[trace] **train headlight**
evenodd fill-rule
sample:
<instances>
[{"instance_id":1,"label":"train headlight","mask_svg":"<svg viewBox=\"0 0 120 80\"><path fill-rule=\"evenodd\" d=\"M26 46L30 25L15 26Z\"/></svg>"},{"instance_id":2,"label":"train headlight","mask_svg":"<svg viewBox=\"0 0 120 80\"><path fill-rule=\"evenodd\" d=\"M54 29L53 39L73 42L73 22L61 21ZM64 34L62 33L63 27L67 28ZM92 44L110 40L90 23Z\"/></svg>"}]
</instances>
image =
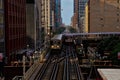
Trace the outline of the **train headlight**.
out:
<instances>
[{"instance_id":1,"label":"train headlight","mask_svg":"<svg viewBox=\"0 0 120 80\"><path fill-rule=\"evenodd\" d=\"M59 46L56 47L59 48Z\"/></svg>"},{"instance_id":2,"label":"train headlight","mask_svg":"<svg viewBox=\"0 0 120 80\"><path fill-rule=\"evenodd\" d=\"M52 48L54 48L53 44L51 47Z\"/></svg>"}]
</instances>

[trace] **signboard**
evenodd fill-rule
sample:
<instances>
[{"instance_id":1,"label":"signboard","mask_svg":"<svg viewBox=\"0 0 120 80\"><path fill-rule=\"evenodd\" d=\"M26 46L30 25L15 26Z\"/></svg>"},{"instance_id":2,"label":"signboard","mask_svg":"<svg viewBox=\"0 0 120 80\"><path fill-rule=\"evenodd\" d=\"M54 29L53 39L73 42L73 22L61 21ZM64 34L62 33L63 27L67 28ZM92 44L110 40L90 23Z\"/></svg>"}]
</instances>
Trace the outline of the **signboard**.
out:
<instances>
[{"instance_id":1,"label":"signboard","mask_svg":"<svg viewBox=\"0 0 120 80\"><path fill-rule=\"evenodd\" d=\"M118 58L120 61L120 52L118 52Z\"/></svg>"},{"instance_id":2,"label":"signboard","mask_svg":"<svg viewBox=\"0 0 120 80\"><path fill-rule=\"evenodd\" d=\"M0 53L0 62L2 62L3 58L3 53Z\"/></svg>"}]
</instances>

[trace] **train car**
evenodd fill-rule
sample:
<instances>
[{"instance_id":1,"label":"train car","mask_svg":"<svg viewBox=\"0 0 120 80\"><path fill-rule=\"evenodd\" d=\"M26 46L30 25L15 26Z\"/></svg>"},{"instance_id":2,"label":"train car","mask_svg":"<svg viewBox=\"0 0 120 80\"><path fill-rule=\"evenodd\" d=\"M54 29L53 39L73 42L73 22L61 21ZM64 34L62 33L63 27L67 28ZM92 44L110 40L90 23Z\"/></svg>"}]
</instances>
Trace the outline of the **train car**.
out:
<instances>
[{"instance_id":1,"label":"train car","mask_svg":"<svg viewBox=\"0 0 120 80\"><path fill-rule=\"evenodd\" d=\"M62 34L58 34L60 35L55 35L51 40L51 54L55 54L60 53L62 46Z\"/></svg>"},{"instance_id":2,"label":"train car","mask_svg":"<svg viewBox=\"0 0 120 80\"><path fill-rule=\"evenodd\" d=\"M73 35L69 34L64 34L63 37L63 44L68 45L73 45L74 43Z\"/></svg>"}]
</instances>

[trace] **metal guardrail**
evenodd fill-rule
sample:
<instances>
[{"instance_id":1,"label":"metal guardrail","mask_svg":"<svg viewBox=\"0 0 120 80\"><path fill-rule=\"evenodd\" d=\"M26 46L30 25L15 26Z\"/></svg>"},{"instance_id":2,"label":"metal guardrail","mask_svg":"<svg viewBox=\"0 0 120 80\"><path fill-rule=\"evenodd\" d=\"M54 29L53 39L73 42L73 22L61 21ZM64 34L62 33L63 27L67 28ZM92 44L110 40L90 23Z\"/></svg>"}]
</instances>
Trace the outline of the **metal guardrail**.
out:
<instances>
[{"instance_id":1,"label":"metal guardrail","mask_svg":"<svg viewBox=\"0 0 120 80\"><path fill-rule=\"evenodd\" d=\"M33 64L27 71L24 76L16 76L11 80L29 80L30 76L34 73L35 69L39 66L39 62L38 64L37 62Z\"/></svg>"},{"instance_id":2,"label":"metal guardrail","mask_svg":"<svg viewBox=\"0 0 120 80\"><path fill-rule=\"evenodd\" d=\"M25 74L24 80L29 80L30 76L32 75L35 70L35 68L36 70L39 65L39 63L35 63L29 68L31 69L27 70L27 72Z\"/></svg>"},{"instance_id":3,"label":"metal guardrail","mask_svg":"<svg viewBox=\"0 0 120 80\"><path fill-rule=\"evenodd\" d=\"M24 76L16 76L11 80L29 80L29 79L34 72L37 68L39 65L40 57L35 57L40 55L35 55L34 63L27 71ZM45 55L46 51L45 53L43 49L42 54Z\"/></svg>"},{"instance_id":4,"label":"metal guardrail","mask_svg":"<svg viewBox=\"0 0 120 80\"><path fill-rule=\"evenodd\" d=\"M39 54L35 55L34 64L29 68L25 74L24 79L25 80L29 80L30 76L34 73L35 70L35 68L36 70L39 65L40 57L41 59L40 55L47 53L43 51L45 50L41 51L41 53L42 54L38 55ZM38 57L37 58L37 56L38 56ZM42 56L42 58L43 58L43 57Z\"/></svg>"}]
</instances>

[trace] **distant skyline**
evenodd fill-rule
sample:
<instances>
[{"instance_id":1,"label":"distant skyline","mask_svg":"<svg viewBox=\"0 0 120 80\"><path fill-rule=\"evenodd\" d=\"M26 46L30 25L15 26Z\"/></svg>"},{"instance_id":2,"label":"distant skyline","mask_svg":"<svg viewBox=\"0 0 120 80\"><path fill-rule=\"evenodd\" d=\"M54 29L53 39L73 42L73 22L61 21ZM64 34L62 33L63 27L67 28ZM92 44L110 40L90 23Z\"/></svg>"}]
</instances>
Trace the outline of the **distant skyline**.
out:
<instances>
[{"instance_id":1,"label":"distant skyline","mask_svg":"<svg viewBox=\"0 0 120 80\"><path fill-rule=\"evenodd\" d=\"M62 22L66 24L64 25L70 25L71 21L71 17L73 16L73 0L61 0L61 7L62 11L61 9L62 17Z\"/></svg>"}]
</instances>

